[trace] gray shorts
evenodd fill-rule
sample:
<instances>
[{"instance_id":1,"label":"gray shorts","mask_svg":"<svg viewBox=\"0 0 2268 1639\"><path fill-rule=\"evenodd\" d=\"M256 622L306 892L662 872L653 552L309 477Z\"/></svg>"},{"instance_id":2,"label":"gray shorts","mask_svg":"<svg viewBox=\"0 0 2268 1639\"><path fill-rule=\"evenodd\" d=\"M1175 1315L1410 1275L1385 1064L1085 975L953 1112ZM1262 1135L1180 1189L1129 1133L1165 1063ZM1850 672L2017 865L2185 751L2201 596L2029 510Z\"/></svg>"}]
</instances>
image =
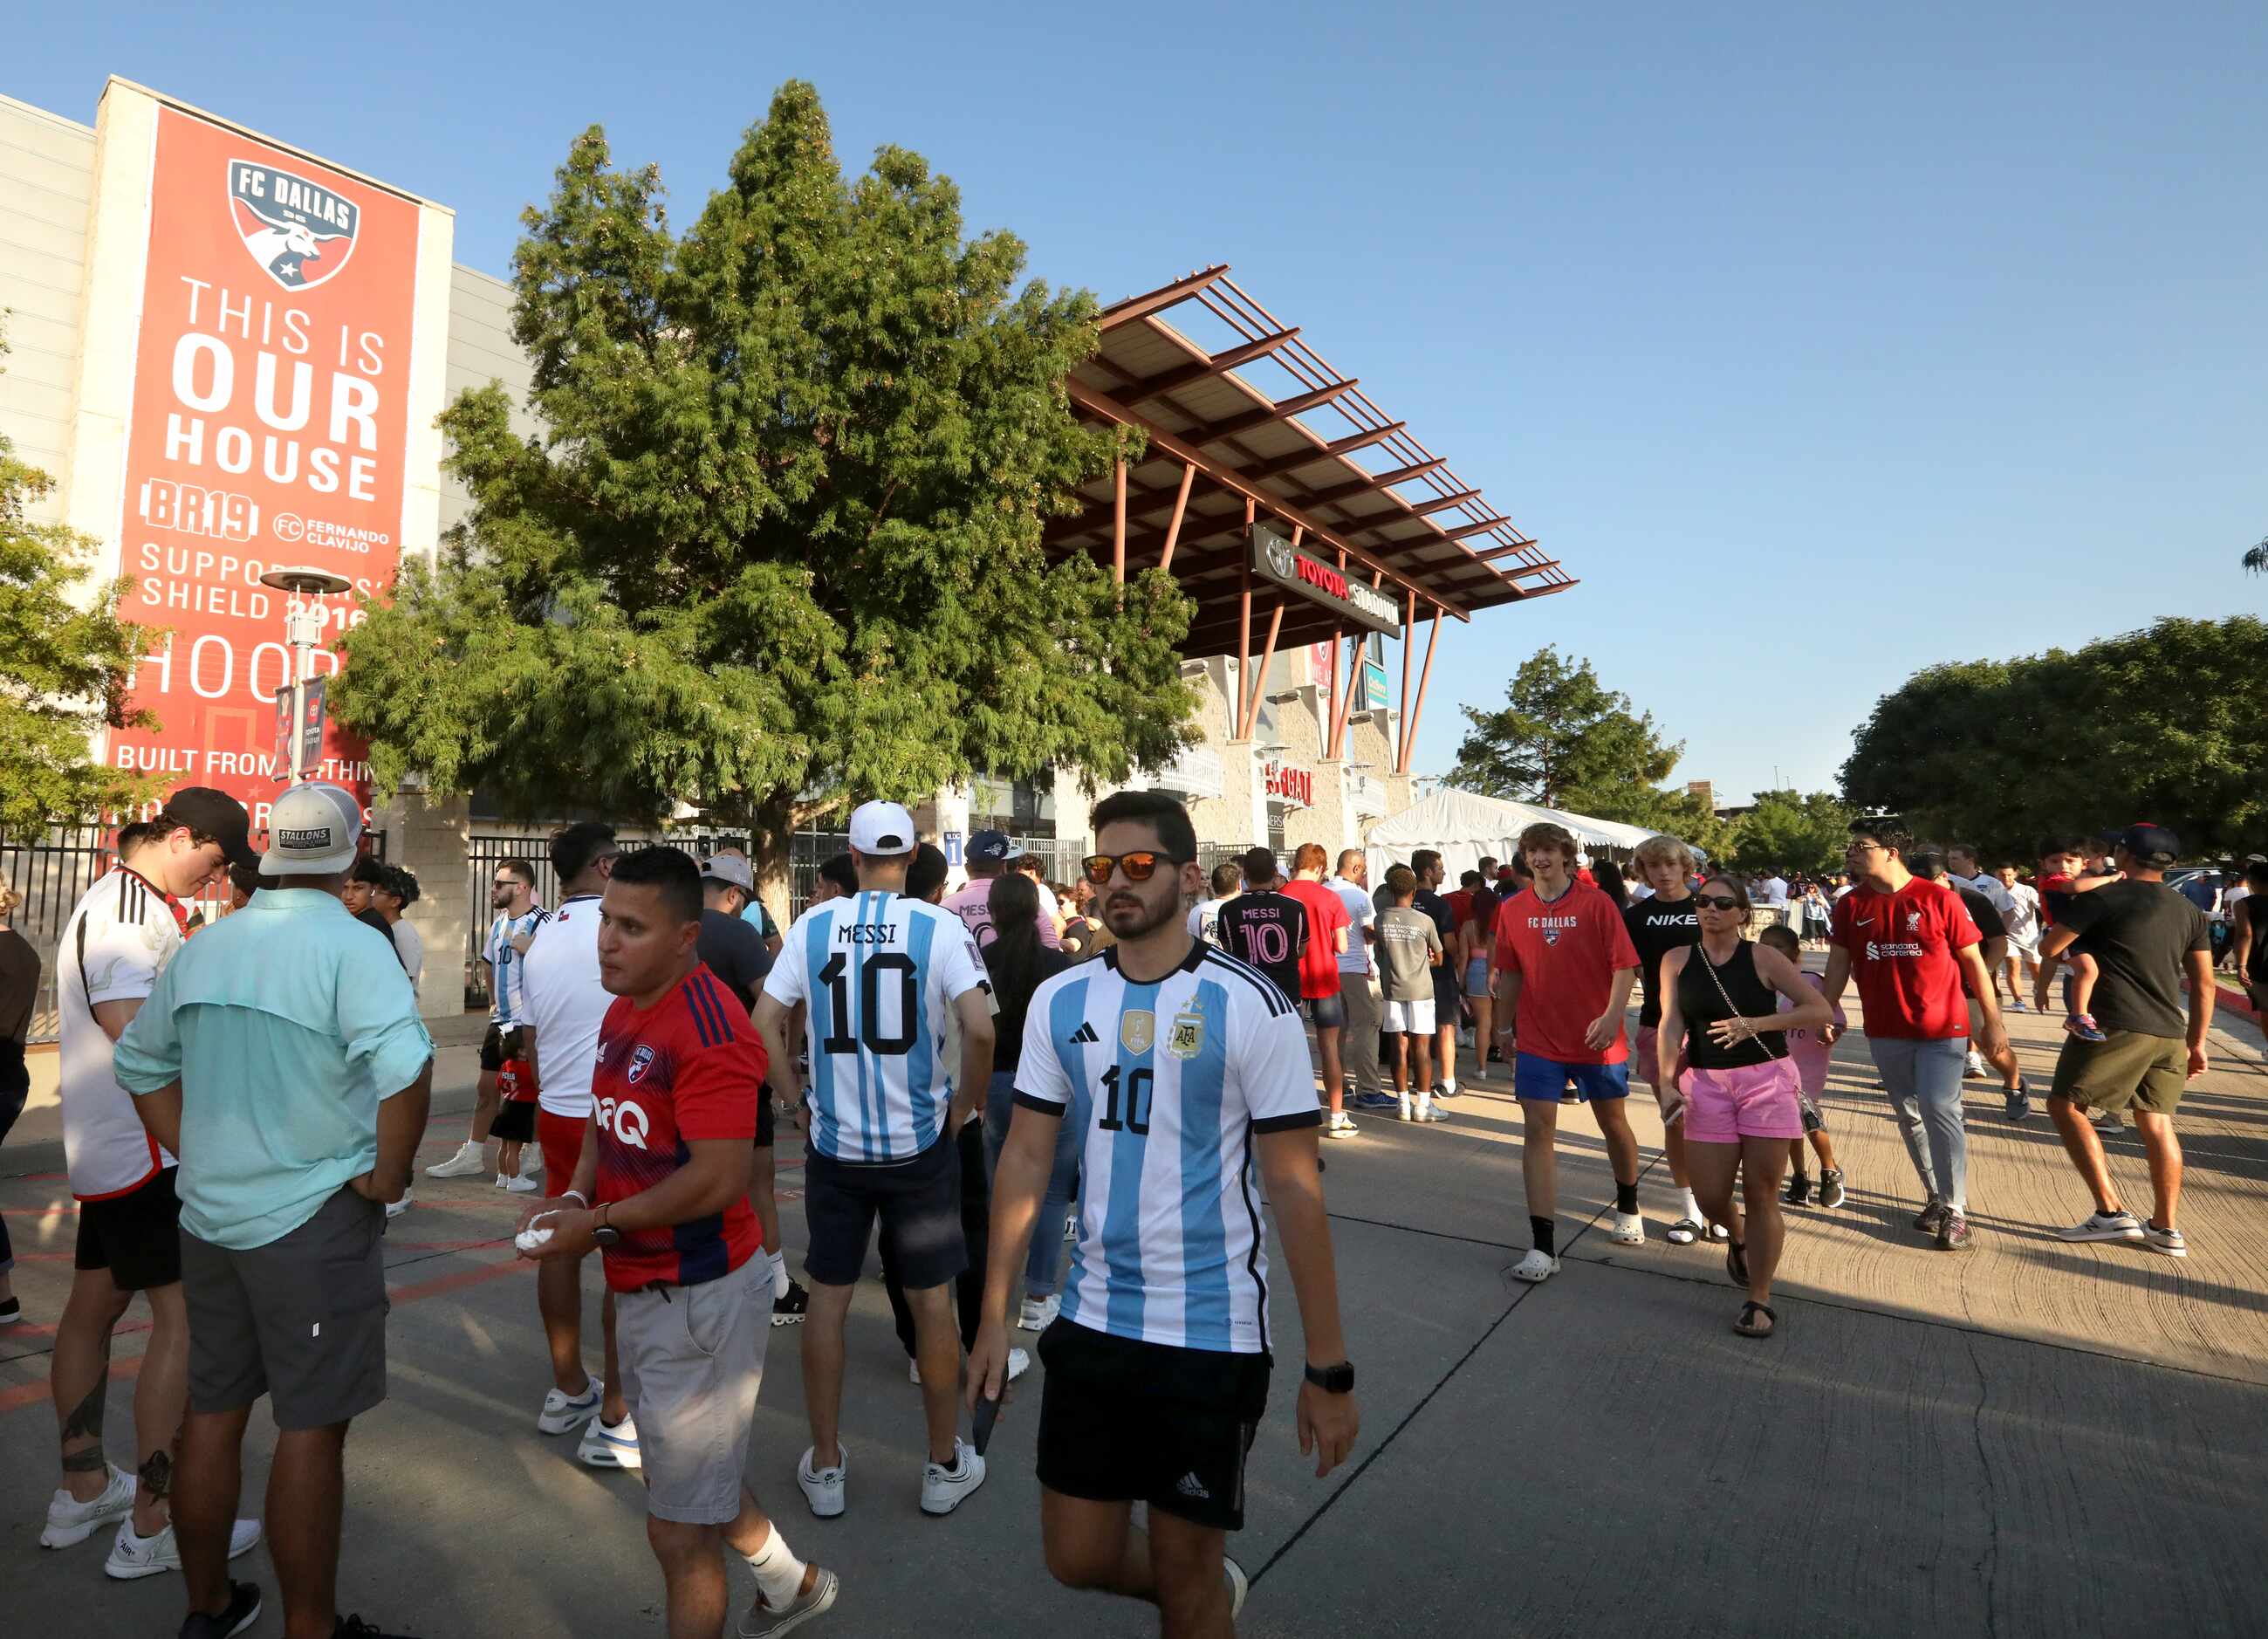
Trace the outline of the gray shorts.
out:
<instances>
[{"instance_id":1,"label":"gray shorts","mask_svg":"<svg viewBox=\"0 0 2268 1639\"><path fill-rule=\"evenodd\" d=\"M695 1525L726 1525L738 1515L772 1310L770 1265L762 1256L752 1256L739 1268L714 1281L616 1295L616 1331L624 1393L637 1425L648 1513L658 1519Z\"/></svg>"},{"instance_id":2,"label":"gray shorts","mask_svg":"<svg viewBox=\"0 0 2268 1639\"><path fill-rule=\"evenodd\" d=\"M381 1259L383 1207L342 1187L306 1222L267 1245L241 1251L203 1242L184 1227L180 1233L181 1279L189 1322L188 1392L191 1407L201 1414L243 1409L266 1393L278 1429L297 1430L339 1424L375 1407L386 1399L385 1325L389 1306Z\"/></svg>"}]
</instances>

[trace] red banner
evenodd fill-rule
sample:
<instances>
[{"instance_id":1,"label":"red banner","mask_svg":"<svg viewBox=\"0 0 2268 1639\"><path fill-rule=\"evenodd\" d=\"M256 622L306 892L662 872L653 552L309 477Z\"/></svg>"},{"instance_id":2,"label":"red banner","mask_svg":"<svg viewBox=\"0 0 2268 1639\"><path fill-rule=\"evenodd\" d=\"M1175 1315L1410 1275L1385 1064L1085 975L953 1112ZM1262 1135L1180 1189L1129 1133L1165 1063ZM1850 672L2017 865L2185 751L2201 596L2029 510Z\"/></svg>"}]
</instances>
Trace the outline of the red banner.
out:
<instances>
[{"instance_id":1,"label":"red banner","mask_svg":"<svg viewBox=\"0 0 2268 1639\"><path fill-rule=\"evenodd\" d=\"M112 734L113 762L227 790L248 804L257 827L289 772L276 757L274 692L291 677L284 621L290 595L260 585L262 572L288 565L327 569L366 593L390 586L401 551L409 422L407 402L420 211L416 203L171 107L159 109L122 524L122 572L136 580L124 614L173 633L139 673L133 702L158 716L159 729ZM363 746L334 727L313 775L345 783L369 797ZM313 675L336 669L328 646L356 617L349 594L323 598L327 623Z\"/></svg>"}]
</instances>

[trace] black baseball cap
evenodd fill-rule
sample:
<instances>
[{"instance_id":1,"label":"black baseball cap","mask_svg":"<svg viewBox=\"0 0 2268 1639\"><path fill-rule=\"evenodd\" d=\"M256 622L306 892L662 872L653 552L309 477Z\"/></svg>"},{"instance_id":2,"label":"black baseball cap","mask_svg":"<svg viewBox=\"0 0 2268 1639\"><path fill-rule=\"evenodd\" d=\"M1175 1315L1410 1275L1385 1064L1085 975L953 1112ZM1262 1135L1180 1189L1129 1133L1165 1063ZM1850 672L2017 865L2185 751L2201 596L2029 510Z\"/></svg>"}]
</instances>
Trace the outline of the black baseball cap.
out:
<instances>
[{"instance_id":1,"label":"black baseball cap","mask_svg":"<svg viewBox=\"0 0 2268 1639\"><path fill-rule=\"evenodd\" d=\"M194 832L212 838L223 846L228 865L258 869L261 855L249 845L249 816L242 804L224 792L210 787L194 786L179 788L167 798L158 819L161 822L188 826Z\"/></svg>"},{"instance_id":2,"label":"black baseball cap","mask_svg":"<svg viewBox=\"0 0 2268 1639\"><path fill-rule=\"evenodd\" d=\"M2180 857L2180 845L2176 835L2169 828L2145 821L2130 825L2116 837L2116 845L2146 866L2154 867L2171 864Z\"/></svg>"},{"instance_id":3,"label":"black baseball cap","mask_svg":"<svg viewBox=\"0 0 2268 1639\"><path fill-rule=\"evenodd\" d=\"M967 845L967 857L972 860L1003 862L1021 857L1026 851L1014 844L1005 833L997 830L988 829L973 832Z\"/></svg>"}]
</instances>

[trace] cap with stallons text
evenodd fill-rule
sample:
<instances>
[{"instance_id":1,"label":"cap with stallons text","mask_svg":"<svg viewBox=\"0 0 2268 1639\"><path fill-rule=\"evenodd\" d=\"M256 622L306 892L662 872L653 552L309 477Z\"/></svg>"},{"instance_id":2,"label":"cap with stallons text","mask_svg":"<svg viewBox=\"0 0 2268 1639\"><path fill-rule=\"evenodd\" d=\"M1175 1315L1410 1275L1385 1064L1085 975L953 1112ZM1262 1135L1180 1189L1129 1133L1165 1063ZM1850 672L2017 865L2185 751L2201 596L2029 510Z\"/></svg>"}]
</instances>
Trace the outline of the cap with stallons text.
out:
<instances>
[{"instance_id":1,"label":"cap with stallons text","mask_svg":"<svg viewBox=\"0 0 2268 1639\"><path fill-rule=\"evenodd\" d=\"M360 805L352 794L337 786L321 782L309 782L292 787L276 799L269 814L268 847L261 861L261 875L269 879L296 875L323 875L346 871L354 865L363 829Z\"/></svg>"},{"instance_id":2,"label":"cap with stallons text","mask_svg":"<svg viewBox=\"0 0 2268 1639\"><path fill-rule=\"evenodd\" d=\"M851 815L849 828L849 846L864 856L894 856L911 853L917 844L911 816L902 804L876 801L860 805Z\"/></svg>"}]
</instances>

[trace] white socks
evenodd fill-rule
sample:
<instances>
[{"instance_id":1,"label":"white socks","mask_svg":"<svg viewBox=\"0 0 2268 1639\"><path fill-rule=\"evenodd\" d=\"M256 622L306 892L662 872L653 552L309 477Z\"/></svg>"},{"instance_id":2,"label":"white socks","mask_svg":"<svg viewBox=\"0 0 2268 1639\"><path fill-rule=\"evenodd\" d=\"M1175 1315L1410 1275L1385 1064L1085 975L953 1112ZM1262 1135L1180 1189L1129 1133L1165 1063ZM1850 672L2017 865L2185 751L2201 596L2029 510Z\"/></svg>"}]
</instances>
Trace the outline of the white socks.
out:
<instances>
[{"instance_id":1,"label":"white socks","mask_svg":"<svg viewBox=\"0 0 2268 1639\"><path fill-rule=\"evenodd\" d=\"M770 1269L772 1295L776 1302L785 1297L791 1281L784 1264L784 1252L774 1251L767 1253Z\"/></svg>"},{"instance_id":2,"label":"white socks","mask_svg":"<svg viewBox=\"0 0 2268 1639\"><path fill-rule=\"evenodd\" d=\"M1441 1083L1442 1089L1446 1094L1454 1095L1456 1091L1456 1081L1454 1072L1446 1077Z\"/></svg>"},{"instance_id":3,"label":"white socks","mask_svg":"<svg viewBox=\"0 0 2268 1639\"><path fill-rule=\"evenodd\" d=\"M760 1552L747 1557L769 1609L777 1612L791 1605L801 1591L806 1567L788 1547L775 1522Z\"/></svg>"},{"instance_id":4,"label":"white socks","mask_svg":"<svg viewBox=\"0 0 2268 1639\"><path fill-rule=\"evenodd\" d=\"M1681 1191L1682 1214L1686 1218L1697 1222L1702 1221L1702 1214L1692 1191L1690 1187Z\"/></svg>"}]
</instances>

